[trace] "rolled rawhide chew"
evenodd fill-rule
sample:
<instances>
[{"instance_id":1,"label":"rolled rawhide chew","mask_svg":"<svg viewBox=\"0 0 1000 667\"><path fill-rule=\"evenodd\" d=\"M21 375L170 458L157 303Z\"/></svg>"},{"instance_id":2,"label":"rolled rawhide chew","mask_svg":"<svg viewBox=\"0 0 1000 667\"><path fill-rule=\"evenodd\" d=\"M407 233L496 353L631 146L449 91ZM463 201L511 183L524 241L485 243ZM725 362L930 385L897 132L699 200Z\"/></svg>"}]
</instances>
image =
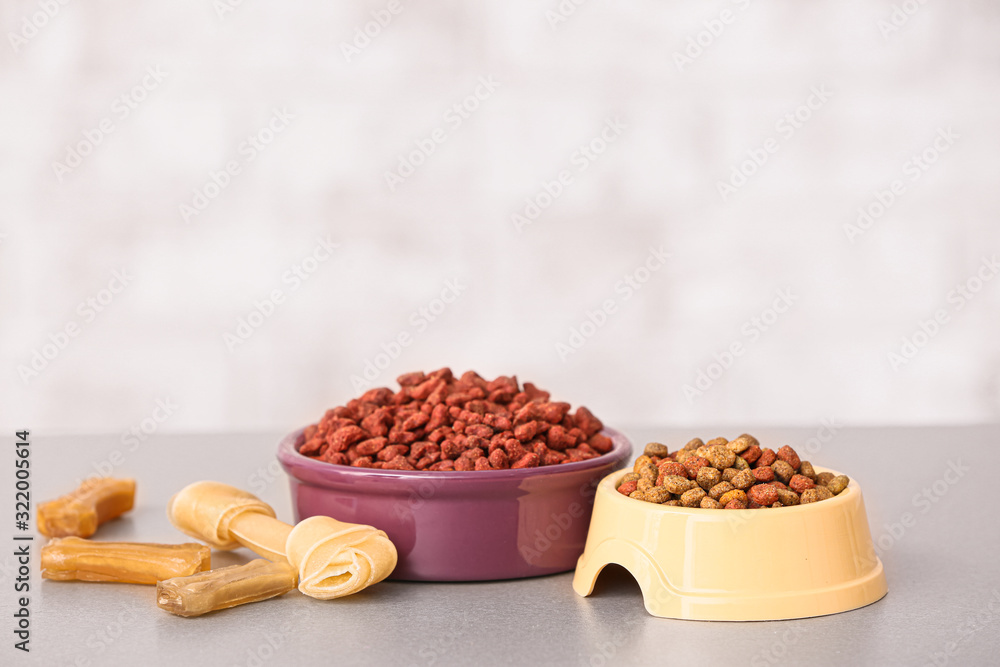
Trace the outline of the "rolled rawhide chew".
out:
<instances>
[{"instance_id":1,"label":"rolled rawhide chew","mask_svg":"<svg viewBox=\"0 0 1000 667\"><path fill-rule=\"evenodd\" d=\"M184 533L220 548L230 548L235 544L240 544L271 560L287 562L298 570L299 581L298 588L303 594L320 599L331 599L355 593L386 578L398 562L396 549L384 532L367 525L345 523L326 516L310 517L293 527L276 519L272 508L251 494L221 483L205 481L189 485L176 494L168 504L168 516L173 524Z\"/></svg>"}]
</instances>

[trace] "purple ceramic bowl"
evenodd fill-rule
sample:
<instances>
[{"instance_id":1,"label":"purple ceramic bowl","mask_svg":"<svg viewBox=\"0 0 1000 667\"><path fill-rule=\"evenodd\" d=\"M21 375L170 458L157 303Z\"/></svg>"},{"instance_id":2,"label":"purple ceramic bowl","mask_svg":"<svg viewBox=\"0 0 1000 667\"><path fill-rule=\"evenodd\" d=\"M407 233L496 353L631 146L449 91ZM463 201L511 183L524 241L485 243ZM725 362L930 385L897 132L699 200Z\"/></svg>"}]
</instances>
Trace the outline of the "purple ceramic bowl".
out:
<instances>
[{"instance_id":1,"label":"purple ceramic bowl","mask_svg":"<svg viewBox=\"0 0 1000 667\"><path fill-rule=\"evenodd\" d=\"M344 522L372 525L386 532L398 551L399 561L390 578L402 580L441 581L468 581L509 579L544 575L572 570L584 548L597 483L605 476L622 467L632 450L626 436L609 428L602 432L613 440L612 452L586 461L526 469L495 471L401 471L349 467L320 461L298 454L303 438L301 429L287 436L279 443L278 460L289 475L296 522L315 515L328 515Z\"/></svg>"}]
</instances>

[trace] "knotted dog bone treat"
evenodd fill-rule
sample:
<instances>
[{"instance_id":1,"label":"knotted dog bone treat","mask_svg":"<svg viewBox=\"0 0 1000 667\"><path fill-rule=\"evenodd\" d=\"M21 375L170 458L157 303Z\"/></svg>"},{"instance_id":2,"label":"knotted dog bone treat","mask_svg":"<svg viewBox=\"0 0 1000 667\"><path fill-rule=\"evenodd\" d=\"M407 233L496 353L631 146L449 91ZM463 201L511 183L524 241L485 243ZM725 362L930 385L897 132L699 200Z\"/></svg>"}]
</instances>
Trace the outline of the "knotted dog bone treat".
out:
<instances>
[{"instance_id":1,"label":"knotted dog bone treat","mask_svg":"<svg viewBox=\"0 0 1000 667\"><path fill-rule=\"evenodd\" d=\"M199 616L206 613L279 596L295 588L297 584L297 572L286 562L273 562L262 559L257 559L245 564L230 566L188 576L169 579L157 583L157 606L176 615L188 617Z\"/></svg>"},{"instance_id":2,"label":"knotted dog bone treat","mask_svg":"<svg viewBox=\"0 0 1000 667\"><path fill-rule=\"evenodd\" d=\"M54 580L69 580L153 584L161 580L190 575L210 568L210 550L202 544L190 543L170 545L164 544L117 542L98 542L75 537L68 537L51 541L41 549L41 566L43 578Z\"/></svg>"},{"instance_id":3,"label":"knotted dog bone treat","mask_svg":"<svg viewBox=\"0 0 1000 667\"><path fill-rule=\"evenodd\" d=\"M135 479L96 478L84 481L77 489L55 500L43 503L38 508L37 520L39 532L49 537L65 537L69 536L90 537L95 533L99 525L122 515L133 508L135 489Z\"/></svg>"},{"instance_id":4,"label":"knotted dog bone treat","mask_svg":"<svg viewBox=\"0 0 1000 667\"><path fill-rule=\"evenodd\" d=\"M271 507L251 494L218 482L203 481L191 484L180 491L168 503L168 518L178 529L219 549L229 549L242 545L271 560L287 562L298 570L300 592L318 599L331 599L355 593L386 578L398 562L396 549L384 532L370 526L340 522L330 517L316 516L304 520L294 527L277 520Z\"/></svg>"}]
</instances>

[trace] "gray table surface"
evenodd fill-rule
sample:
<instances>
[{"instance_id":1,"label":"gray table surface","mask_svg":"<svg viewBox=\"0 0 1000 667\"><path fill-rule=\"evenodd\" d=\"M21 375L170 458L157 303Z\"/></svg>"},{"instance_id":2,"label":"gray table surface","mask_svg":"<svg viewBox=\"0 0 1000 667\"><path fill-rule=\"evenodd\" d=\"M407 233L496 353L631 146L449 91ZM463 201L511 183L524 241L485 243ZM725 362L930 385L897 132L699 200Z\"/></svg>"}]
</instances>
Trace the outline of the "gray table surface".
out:
<instances>
[{"instance_id":1,"label":"gray table surface","mask_svg":"<svg viewBox=\"0 0 1000 667\"><path fill-rule=\"evenodd\" d=\"M873 536L879 541L890 592L883 600L865 608L833 616L782 622L718 623L659 619L645 613L636 583L623 571L604 571L591 598L578 597L571 588L571 573L507 582L434 584L385 582L344 600L317 602L294 591L282 597L194 619L177 618L156 608L152 586L41 581L36 554L45 538L35 539L31 599L32 631L30 655L14 649L11 620L16 600L13 549L5 547L0 558L0 603L5 624L1 664L86 665L280 665L345 664L444 665L495 664L610 665L630 664L821 665L997 665L1000 646L1000 536L993 508L1000 462L1000 426L857 429L836 426L832 437L818 426L810 429L748 429L763 441L810 449L811 461L849 473L863 485ZM58 436L36 431L32 435L33 499L49 499L66 491L96 467L140 480L136 509L124 518L101 527L100 538L175 542L185 540L165 520L165 502L177 489L197 479L216 479L254 491L287 520L292 516L286 476L272 463L277 434L154 435L130 452L118 436ZM693 436L737 435L713 430L625 429L638 446L653 439L677 446ZM212 554L216 566L248 561L251 554L244 551ZM12 545L12 525L4 530L5 545ZM13 485L4 495L13 514Z\"/></svg>"}]
</instances>

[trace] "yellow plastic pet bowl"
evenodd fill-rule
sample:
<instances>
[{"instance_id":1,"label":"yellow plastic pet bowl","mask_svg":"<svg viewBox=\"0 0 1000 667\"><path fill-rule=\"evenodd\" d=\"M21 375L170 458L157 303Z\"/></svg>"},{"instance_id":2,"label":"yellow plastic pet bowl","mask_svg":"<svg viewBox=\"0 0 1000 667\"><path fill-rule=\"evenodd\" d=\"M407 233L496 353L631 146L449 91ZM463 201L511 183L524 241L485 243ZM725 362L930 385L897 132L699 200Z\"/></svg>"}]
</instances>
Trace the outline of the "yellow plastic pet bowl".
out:
<instances>
[{"instance_id":1,"label":"yellow plastic pet bowl","mask_svg":"<svg viewBox=\"0 0 1000 667\"><path fill-rule=\"evenodd\" d=\"M578 562L572 586L580 596L589 596L602 569L613 562L627 569L640 585L647 611L654 616L679 619L740 621L803 618L845 612L876 602L887 593L886 579L872 542L861 490L854 480L839 496L816 503L775 509L721 510L664 506L631 499L616 491L617 481L629 471L623 470L605 477L598 486L585 550Z\"/></svg>"}]
</instances>

